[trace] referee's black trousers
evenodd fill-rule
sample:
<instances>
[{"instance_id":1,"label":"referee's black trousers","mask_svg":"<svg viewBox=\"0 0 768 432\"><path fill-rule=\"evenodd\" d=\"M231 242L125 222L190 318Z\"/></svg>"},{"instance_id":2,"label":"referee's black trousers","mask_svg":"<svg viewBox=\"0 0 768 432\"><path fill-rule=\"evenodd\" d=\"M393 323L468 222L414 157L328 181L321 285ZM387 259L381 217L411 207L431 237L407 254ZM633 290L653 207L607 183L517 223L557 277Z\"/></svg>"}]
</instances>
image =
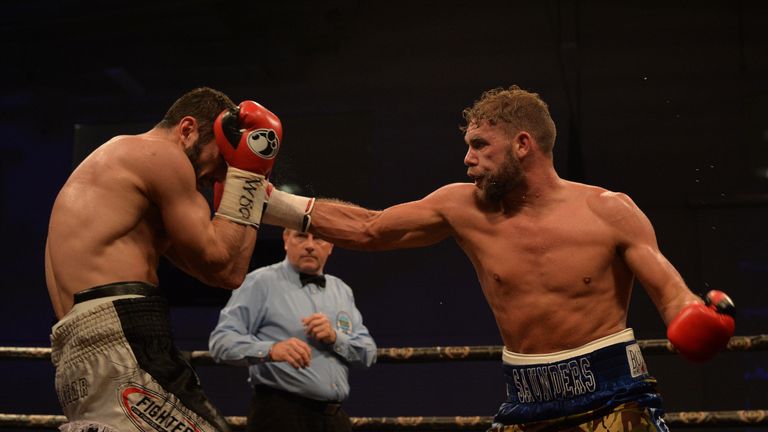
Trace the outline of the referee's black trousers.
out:
<instances>
[{"instance_id":1,"label":"referee's black trousers","mask_svg":"<svg viewBox=\"0 0 768 432\"><path fill-rule=\"evenodd\" d=\"M315 401L298 395L264 386L255 386L248 417L247 430L253 432L351 432L351 423L349 417L339 403Z\"/></svg>"}]
</instances>

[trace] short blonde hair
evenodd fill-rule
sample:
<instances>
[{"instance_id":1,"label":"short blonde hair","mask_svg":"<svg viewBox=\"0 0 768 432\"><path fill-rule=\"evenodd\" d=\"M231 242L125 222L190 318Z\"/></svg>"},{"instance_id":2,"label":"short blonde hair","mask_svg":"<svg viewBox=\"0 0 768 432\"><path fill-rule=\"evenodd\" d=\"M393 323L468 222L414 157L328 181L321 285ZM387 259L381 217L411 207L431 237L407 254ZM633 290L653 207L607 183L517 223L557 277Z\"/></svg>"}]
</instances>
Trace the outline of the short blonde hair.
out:
<instances>
[{"instance_id":1,"label":"short blonde hair","mask_svg":"<svg viewBox=\"0 0 768 432\"><path fill-rule=\"evenodd\" d=\"M552 153L556 136L556 127L550 115L548 106L537 93L532 93L522 89L515 84L506 89L501 87L485 91L472 107L465 108L462 113L467 125L460 128L464 132L470 124L478 124L484 120L493 125L503 122L515 131L525 131L531 134L539 145L542 151L546 153Z\"/></svg>"}]
</instances>

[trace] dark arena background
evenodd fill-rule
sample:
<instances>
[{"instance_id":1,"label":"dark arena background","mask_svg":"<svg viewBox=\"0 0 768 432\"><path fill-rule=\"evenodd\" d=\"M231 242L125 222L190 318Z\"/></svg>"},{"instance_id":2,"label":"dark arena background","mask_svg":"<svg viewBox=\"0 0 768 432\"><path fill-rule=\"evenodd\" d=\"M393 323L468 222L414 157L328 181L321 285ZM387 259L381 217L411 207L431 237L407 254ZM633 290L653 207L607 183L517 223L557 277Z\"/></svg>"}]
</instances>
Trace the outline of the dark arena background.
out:
<instances>
[{"instance_id":1,"label":"dark arena background","mask_svg":"<svg viewBox=\"0 0 768 432\"><path fill-rule=\"evenodd\" d=\"M74 166L91 150L113 135L147 131L178 96L197 86L209 86L226 92L233 100L254 99L281 117L286 134L272 179L277 185L313 195L338 198L376 209L422 197L446 183L466 181L461 111L487 89L514 84L542 94L558 127L554 164L562 178L589 183L630 195L654 224L660 247L695 292L722 288L737 304L737 336L768 333L768 3L755 1L407 1L255 1L75 2L69 1L4 1L0 15L0 132L2 268L0 347L47 347L54 317L45 286L43 256L48 219L55 196ZM336 248L325 271L342 277L354 290L358 307L379 347L500 346L501 340L470 263L452 239L425 249L362 253ZM413 417L492 416L505 396L499 359L490 360L401 363L383 361L366 371L353 370L347 410L352 417ZM645 353L649 369L659 380L667 412L768 410L768 354L763 349L727 351L705 365L692 364L673 354ZM160 285L169 291L176 342L184 350L207 350L207 339L230 293L205 286L163 262ZM54 371L49 359L0 358L0 414L61 414L53 383ZM197 368L207 394L226 416L246 416L250 397L245 368L201 364ZM640 285L635 286L628 320L638 339L665 339L665 325ZM262 228L251 265L255 268L283 259L279 229ZM756 424L677 426L689 430L768 430L765 420ZM5 430L27 430L5 422Z\"/></svg>"}]
</instances>

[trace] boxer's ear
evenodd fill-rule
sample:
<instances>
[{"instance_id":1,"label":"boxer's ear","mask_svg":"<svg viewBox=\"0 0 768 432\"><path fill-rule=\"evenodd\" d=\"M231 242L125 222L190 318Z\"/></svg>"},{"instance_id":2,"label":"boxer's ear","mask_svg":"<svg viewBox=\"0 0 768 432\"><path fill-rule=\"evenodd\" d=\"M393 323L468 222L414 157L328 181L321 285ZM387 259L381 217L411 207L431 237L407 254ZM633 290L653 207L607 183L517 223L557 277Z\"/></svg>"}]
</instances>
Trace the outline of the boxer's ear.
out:
<instances>
[{"instance_id":1,"label":"boxer's ear","mask_svg":"<svg viewBox=\"0 0 768 432\"><path fill-rule=\"evenodd\" d=\"M531 150L534 144L533 139L529 133L524 131L519 131L512 140L513 150L518 159L525 157Z\"/></svg>"}]
</instances>

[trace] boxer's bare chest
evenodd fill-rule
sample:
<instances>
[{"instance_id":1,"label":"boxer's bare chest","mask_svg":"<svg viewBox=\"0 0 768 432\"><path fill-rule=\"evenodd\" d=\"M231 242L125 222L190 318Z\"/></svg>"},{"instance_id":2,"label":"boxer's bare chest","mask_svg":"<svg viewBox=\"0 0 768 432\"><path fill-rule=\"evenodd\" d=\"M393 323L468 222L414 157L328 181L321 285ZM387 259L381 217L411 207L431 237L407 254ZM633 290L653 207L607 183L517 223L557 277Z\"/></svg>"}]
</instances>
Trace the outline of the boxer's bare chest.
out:
<instances>
[{"instance_id":1,"label":"boxer's bare chest","mask_svg":"<svg viewBox=\"0 0 768 432\"><path fill-rule=\"evenodd\" d=\"M607 225L582 202L574 201L556 205L541 211L524 209L513 214L490 214L479 212L466 214L467 222L458 231L459 243L475 267L481 284L490 300L507 296L540 295L544 292L554 293L565 290L570 296L577 290L589 290L606 277L620 261L617 256L617 240L611 227Z\"/></svg>"},{"instance_id":2,"label":"boxer's bare chest","mask_svg":"<svg viewBox=\"0 0 768 432\"><path fill-rule=\"evenodd\" d=\"M586 206L567 205L548 213L522 212L511 217L485 218L488 223L483 225L480 217L462 231L460 244L473 264L485 296L495 316L505 343L508 347L535 351L553 349L580 343L591 338L601 324L611 329L622 325L624 314L622 302L614 300L627 297L632 276L618 253L616 236L611 227L607 225ZM599 325L589 318L595 314L603 320Z\"/></svg>"}]
</instances>

